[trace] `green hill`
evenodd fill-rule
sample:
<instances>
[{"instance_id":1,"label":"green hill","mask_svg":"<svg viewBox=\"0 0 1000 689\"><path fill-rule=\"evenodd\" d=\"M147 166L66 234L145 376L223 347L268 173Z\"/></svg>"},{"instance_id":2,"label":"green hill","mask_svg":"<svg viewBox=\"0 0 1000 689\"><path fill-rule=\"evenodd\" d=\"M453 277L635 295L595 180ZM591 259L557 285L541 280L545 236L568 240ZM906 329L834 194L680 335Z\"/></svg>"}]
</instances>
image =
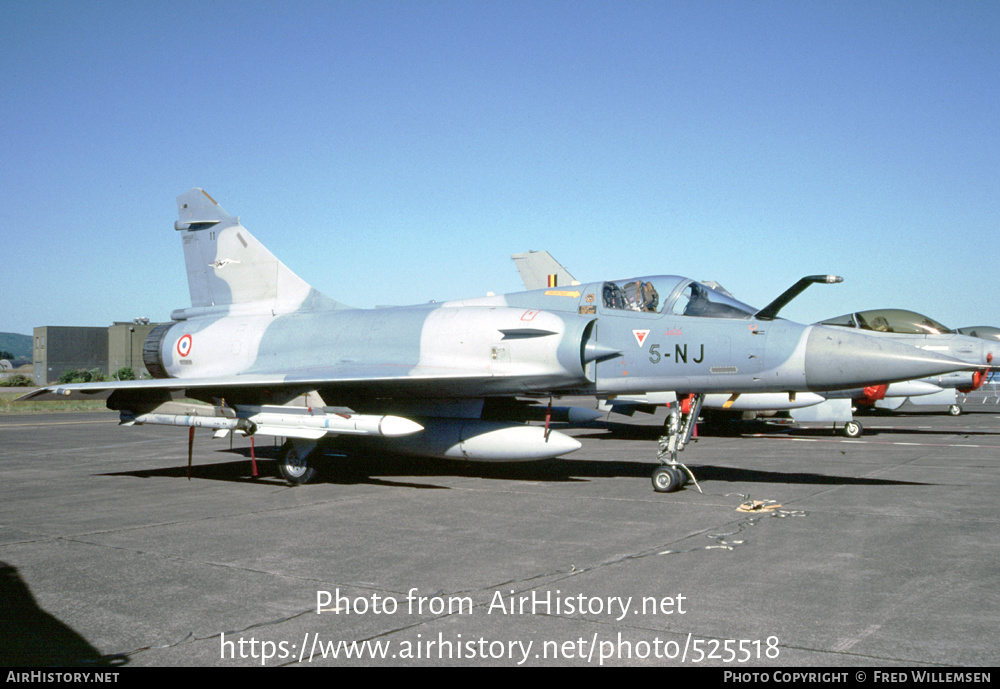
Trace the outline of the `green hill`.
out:
<instances>
[{"instance_id":1,"label":"green hill","mask_svg":"<svg viewBox=\"0 0 1000 689\"><path fill-rule=\"evenodd\" d=\"M33 355L32 348L33 338L29 335L23 335L14 333L0 332L0 351L7 351L12 353L16 357L23 357L31 359Z\"/></svg>"}]
</instances>

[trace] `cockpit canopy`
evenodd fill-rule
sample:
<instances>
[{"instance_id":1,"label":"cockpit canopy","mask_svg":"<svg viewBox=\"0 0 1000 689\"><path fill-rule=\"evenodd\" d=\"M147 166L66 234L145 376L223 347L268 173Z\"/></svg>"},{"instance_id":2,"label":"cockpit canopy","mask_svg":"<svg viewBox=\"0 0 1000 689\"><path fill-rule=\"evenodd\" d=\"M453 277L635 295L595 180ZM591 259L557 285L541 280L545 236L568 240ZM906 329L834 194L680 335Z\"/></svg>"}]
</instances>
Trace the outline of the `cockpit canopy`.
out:
<instances>
[{"instance_id":1,"label":"cockpit canopy","mask_svg":"<svg viewBox=\"0 0 1000 689\"><path fill-rule=\"evenodd\" d=\"M748 319L759 310L737 300L720 288L716 288L678 276L652 276L603 283L601 300L605 309L715 318Z\"/></svg>"},{"instance_id":2,"label":"cockpit canopy","mask_svg":"<svg viewBox=\"0 0 1000 689\"><path fill-rule=\"evenodd\" d=\"M972 327L957 328L957 332L961 334L984 339L988 339L1000 341L1000 328L989 326L976 326Z\"/></svg>"},{"instance_id":3,"label":"cockpit canopy","mask_svg":"<svg viewBox=\"0 0 1000 689\"><path fill-rule=\"evenodd\" d=\"M952 330L922 314L906 310L896 309L877 309L848 314L821 322L821 325L851 327L872 331L906 334L953 334Z\"/></svg>"}]
</instances>

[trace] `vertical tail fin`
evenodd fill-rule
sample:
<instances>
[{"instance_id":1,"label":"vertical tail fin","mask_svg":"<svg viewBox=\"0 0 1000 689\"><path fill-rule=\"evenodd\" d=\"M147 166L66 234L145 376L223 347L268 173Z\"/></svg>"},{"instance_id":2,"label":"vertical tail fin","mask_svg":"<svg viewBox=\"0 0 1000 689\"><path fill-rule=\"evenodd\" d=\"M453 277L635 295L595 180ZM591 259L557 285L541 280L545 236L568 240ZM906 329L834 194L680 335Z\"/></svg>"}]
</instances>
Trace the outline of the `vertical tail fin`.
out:
<instances>
[{"instance_id":1,"label":"vertical tail fin","mask_svg":"<svg viewBox=\"0 0 1000 689\"><path fill-rule=\"evenodd\" d=\"M521 276L523 284L528 291L548 287L575 285L581 284L573 276L546 251L531 251L523 253L515 254L511 256Z\"/></svg>"},{"instance_id":2,"label":"vertical tail fin","mask_svg":"<svg viewBox=\"0 0 1000 689\"><path fill-rule=\"evenodd\" d=\"M325 297L289 269L240 224L239 218L230 215L202 189L194 188L177 197L179 219L174 228L181 232L191 298L192 308L176 312L175 318L183 318L206 312L226 313L237 310L256 311L270 311L276 315L306 308L345 308L336 302Z\"/></svg>"}]
</instances>

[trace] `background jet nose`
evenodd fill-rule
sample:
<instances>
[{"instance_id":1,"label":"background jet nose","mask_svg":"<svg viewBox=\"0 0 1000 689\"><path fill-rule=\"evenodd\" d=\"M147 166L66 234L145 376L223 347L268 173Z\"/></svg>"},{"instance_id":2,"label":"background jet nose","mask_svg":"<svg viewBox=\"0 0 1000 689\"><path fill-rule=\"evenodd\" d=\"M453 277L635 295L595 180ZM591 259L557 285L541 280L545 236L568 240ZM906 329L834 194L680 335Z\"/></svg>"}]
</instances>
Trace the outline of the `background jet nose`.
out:
<instances>
[{"instance_id":1,"label":"background jet nose","mask_svg":"<svg viewBox=\"0 0 1000 689\"><path fill-rule=\"evenodd\" d=\"M969 369L975 366L962 361L883 338L879 338L836 327L814 326L808 336L805 358L805 375L808 388L817 391L849 388L923 378L953 371Z\"/></svg>"}]
</instances>

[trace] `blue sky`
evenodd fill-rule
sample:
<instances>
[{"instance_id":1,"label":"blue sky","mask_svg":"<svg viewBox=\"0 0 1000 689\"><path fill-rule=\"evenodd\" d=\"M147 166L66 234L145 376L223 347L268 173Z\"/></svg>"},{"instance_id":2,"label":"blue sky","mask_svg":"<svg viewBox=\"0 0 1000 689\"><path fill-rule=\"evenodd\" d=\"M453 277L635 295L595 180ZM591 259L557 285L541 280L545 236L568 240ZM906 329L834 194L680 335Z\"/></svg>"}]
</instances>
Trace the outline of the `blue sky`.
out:
<instances>
[{"instance_id":1,"label":"blue sky","mask_svg":"<svg viewBox=\"0 0 1000 689\"><path fill-rule=\"evenodd\" d=\"M719 281L742 300L761 307L803 274L834 273L846 278L841 285L812 287L781 314L805 323L855 310L888 307L916 309L950 326L1000 325L995 264L1000 181L1000 4L992 2L484 1L428 2L42 2L4 2L0 32L0 236L4 249L0 330L29 334L39 325L104 325L142 315L160 321L189 302L176 219L175 196L196 185L204 188L296 272L327 295L354 306L414 303L520 290L510 253L546 248L582 281L665 273Z\"/></svg>"}]
</instances>

